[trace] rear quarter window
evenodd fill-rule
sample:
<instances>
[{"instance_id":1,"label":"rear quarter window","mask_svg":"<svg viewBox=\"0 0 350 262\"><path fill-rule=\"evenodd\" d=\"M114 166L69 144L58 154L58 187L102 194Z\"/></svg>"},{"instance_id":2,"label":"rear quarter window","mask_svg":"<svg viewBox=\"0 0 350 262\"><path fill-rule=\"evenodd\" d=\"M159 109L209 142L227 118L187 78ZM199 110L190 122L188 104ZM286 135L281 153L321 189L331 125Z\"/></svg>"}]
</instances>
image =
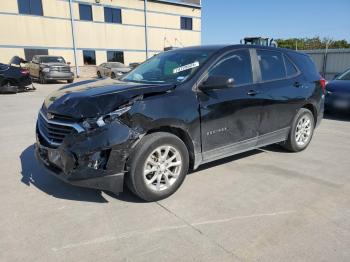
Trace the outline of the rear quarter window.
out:
<instances>
[{"instance_id":1,"label":"rear quarter window","mask_svg":"<svg viewBox=\"0 0 350 262\"><path fill-rule=\"evenodd\" d=\"M285 61L286 71L287 77L289 77L294 76L298 74L298 71L294 65L291 61L287 56L284 56Z\"/></svg>"},{"instance_id":2,"label":"rear quarter window","mask_svg":"<svg viewBox=\"0 0 350 262\"><path fill-rule=\"evenodd\" d=\"M307 80L312 81L316 81L320 79L320 75L317 69L315 64L309 56L305 54L294 52L288 52L287 55L296 65L301 72L306 78Z\"/></svg>"}]
</instances>

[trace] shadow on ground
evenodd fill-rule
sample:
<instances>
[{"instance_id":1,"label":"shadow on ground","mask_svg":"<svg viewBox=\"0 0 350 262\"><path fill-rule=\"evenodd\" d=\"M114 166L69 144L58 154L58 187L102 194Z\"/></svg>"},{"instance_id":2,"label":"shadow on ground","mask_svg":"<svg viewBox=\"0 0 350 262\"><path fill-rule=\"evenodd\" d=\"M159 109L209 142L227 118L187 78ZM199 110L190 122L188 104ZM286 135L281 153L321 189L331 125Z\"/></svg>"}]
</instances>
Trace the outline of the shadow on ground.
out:
<instances>
[{"instance_id":1,"label":"shadow on ground","mask_svg":"<svg viewBox=\"0 0 350 262\"><path fill-rule=\"evenodd\" d=\"M22 175L21 182L28 186L34 186L43 192L54 197L64 199L78 201L83 201L101 203L108 203L107 199L102 196L102 191L98 190L83 188L70 185L60 180L51 174L37 162L34 153L34 145L31 145L24 150L20 156L22 169L21 173ZM189 175L196 174L203 170L211 168L261 153L268 151L279 152L287 152L278 145L271 145L262 149L258 149L246 152L221 159L202 165L197 170L190 171ZM108 192L103 192L111 197L122 201L134 203L143 203L144 201L140 199L133 194L125 187L125 191L118 195Z\"/></svg>"},{"instance_id":2,"label":"shadow on ground","mask_svg":"<svg viewBox=\"0 0 350 262\"><path fill-rule=\"evenodd\" d=\"M54 197L71 200L94 202L98 202L102 203L109 202L101 195L101 191L81 188L72 186L61 181L57 178L53 176L47 171L42 168L36 160L34 154L34 145L31 145L24 150L20 156L21 163L22 169L21 173L22 175L21 182L28 186L34 186L47 194L51 195Z\"/></svg>"},{"instance_id":3,"label":"shadow on ground","mask_svg":"<svg viewBox=\"0 0 350 262\"><path fill-rule=\"evenodd\" d=\"M350 114L348 114L340 112L327 112L326 114L325 112L324 118L326 119L338 121L348 121L349 123L350 119Z\"/></svg>"}]
</instances>

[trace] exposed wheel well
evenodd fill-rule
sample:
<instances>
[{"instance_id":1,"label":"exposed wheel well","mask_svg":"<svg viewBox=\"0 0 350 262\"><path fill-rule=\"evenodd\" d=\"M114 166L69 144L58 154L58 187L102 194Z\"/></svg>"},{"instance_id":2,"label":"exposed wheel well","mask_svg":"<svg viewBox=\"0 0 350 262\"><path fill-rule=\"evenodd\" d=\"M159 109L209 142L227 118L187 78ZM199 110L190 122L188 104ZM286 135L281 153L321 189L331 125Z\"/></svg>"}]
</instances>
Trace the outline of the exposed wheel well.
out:
<instances>
[{"instance_id":1,"label":"exposed wheel well","mask_svg":"<svg viewBox=\"0 0 350 262\"><path fill-rule=\"evenodd\" d=\"M311 111L314 117L315 127L317 123L317 111L314 105L310 104L307 104L302 107Z\"/></svg>"},{"instance_id":2,"label":"exposed wheel well","mask_svg":"<svg viewBox=\"0 0 350 262\"><path fill-rule=\"evenodd\" d=\"M187 132L180 128L168 126L163 126L165 127L161 127L149 130L145 135L157 132L167 132L177 136L178 137L183 141L186 146L189 153L189 160L190 168L192 169L194 165L194 146L192 141L190 137Z\"/></svg>"}]
</instances>

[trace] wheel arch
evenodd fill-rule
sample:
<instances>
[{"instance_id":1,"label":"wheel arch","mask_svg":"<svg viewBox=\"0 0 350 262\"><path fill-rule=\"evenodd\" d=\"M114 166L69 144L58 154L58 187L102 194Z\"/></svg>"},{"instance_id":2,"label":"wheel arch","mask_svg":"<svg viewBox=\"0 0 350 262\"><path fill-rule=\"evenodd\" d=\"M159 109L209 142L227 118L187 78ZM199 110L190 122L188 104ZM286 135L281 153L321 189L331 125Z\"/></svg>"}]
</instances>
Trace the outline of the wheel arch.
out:
<instances>
[{"instance_id":1,"label":"wheel arch","mask_svg":"<svg viewBox=\"0 0 350 262\"><path fill-rule=\"evenodd\" d=\"M312 103L308 103L306 104L301 108L304 108L310 110L312 112L314 119L314 124L316 127L317 121L317 110L315 106Z\"/></svg>"},{"instance_id":2,"label":"wheel arch","mask_svg":"<svg viewBox=\"0 0 350 262\"><path fill-rule=\"evenodd\" d=\"M151 129L146 132L146 135L151 134L157 132L163 132L170 133L176 136L182 140L186 146L187 149L189 154L189 163L191 170L194 166L195 160L194 145L192 140L189 134L183 129L178 127L170 126L159 126L161 127L153 128Z\"/></svg>"}]
</instances>

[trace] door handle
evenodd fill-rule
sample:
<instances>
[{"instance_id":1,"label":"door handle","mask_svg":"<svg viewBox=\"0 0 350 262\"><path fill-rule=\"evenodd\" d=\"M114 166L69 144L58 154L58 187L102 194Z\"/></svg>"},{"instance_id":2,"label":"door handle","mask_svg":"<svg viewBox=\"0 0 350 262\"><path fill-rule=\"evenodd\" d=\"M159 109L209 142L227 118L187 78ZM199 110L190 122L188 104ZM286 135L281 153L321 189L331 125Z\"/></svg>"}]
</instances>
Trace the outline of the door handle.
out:
<instances>
[{"instance_id":1,"label":"door handle","mask_svg":"<svg viewBox=\"0 0 350 262\"><path fill-rule=\"evenodd\" d=\"M249 90L247 93L247 95L251 96L255 96L255 95L259 94L259 91L255 90Z\"/></svg>"},{"instance_id":2,"label":"door handle","mask_svg":"<svg viewBox=\"0 0 350 262\"><path fill-rule=\"evenodd\" d=\"M297 88L303 87L303 86L300 82L296 82L292 85Z\"/></svg>"}]
</instances>

